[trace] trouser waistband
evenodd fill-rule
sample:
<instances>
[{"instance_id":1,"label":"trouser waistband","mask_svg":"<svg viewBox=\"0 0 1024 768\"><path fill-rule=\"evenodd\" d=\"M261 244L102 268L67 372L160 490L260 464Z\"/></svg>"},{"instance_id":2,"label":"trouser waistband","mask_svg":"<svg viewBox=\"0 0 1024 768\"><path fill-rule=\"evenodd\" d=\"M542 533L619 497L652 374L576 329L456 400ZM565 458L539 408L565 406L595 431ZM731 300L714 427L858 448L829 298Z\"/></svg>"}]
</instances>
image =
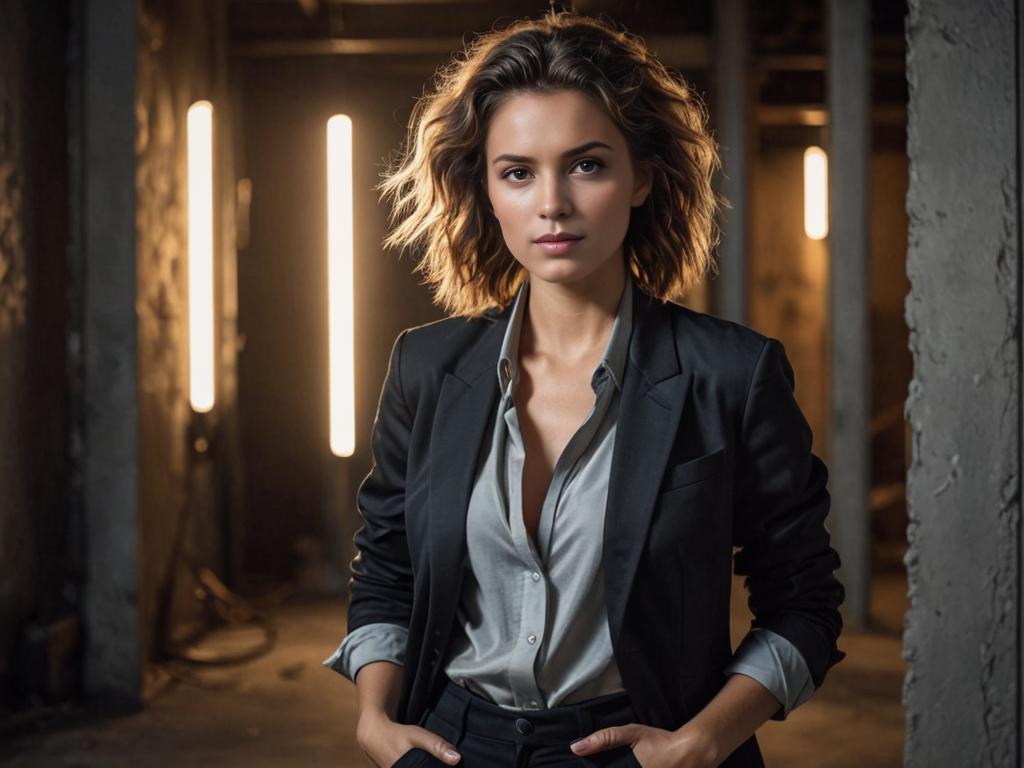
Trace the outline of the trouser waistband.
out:
<instances>
[{"instance_id":1,"label":"trouser waistband","mask_svg":"<svg viewBox=\"0 0 1024 768\"><path fill-rule=\"evenodd\" d=\"M603 728L637 721L627 693L619 692L553 708L534 710L506 709L459 685L449 679L433 708L435 715L458 729L460 733L469 733L527 744L565 744Z\"/></svg>"}]
</instances>

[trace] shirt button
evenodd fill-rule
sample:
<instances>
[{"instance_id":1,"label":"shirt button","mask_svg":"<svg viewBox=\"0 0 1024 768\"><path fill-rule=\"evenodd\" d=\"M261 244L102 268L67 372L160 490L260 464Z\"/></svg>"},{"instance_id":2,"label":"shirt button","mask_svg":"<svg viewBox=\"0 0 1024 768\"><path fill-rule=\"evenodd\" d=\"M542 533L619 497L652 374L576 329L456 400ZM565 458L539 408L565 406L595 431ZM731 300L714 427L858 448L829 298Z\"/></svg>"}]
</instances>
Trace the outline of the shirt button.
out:
<instances>
[{"instance_id":1,"label":"shirt button","mask_svg":"<svg viewBox=\"0 0 1024 768\"><path fill-rule=\"evenodd\" d=\"M527 639L530 644L534 644L536 641L536 635L532 634L530 635L529 635Z\"/></svg>"},{"instance_id":2,"label":"shirt button","mask_svg":"<svg viewBox=\"0 0 1024 768\"><path fill-rule=\"evenodd\" d=\"M541 577L539 573L533 571L532 575L532 579L535 581L539 581Z\"/></svg>"},{"instance_id":3,"label":"shirt button","mask_svg":"<svg viewBox=\"0 0 1024 768\"><path fill-rule=\"evenodd\" d=\"M532 700L529 702L529 706L533 707L537 707L538 706L538 702L536 700Z\"/></svg>"}]
</instances>

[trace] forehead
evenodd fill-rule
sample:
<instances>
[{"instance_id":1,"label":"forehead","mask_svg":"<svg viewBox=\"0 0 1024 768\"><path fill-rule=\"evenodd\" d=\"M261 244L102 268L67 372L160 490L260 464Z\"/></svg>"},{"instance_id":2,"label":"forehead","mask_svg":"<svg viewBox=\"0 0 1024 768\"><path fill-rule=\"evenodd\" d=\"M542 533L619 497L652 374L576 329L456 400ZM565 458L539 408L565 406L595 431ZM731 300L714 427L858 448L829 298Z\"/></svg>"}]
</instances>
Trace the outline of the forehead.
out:
<instances>
[{"instance_id":1,"label":"forehead","mask_svg":"<svg viewBox=\"0 0 1024 768\"><path fill-rule=\"evenodd\" d=\"M547 154L556 155L567 148L574 147L589 141L600 140L617 148L625 147L624 137L602 106L592 97L579 91L568 90L549 93L518 93L508 98L493 114L488 127L486 143L487 155L509 153L536 156Z\"/></svg>"}]
</instances>

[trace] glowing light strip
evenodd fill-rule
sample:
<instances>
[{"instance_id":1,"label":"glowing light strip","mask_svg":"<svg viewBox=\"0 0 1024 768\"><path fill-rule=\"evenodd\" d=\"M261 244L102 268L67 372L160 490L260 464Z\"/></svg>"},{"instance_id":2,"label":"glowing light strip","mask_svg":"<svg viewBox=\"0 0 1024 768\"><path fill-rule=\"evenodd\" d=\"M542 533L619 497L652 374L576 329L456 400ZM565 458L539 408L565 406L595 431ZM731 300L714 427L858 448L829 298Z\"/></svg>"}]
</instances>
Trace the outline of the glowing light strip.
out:
<instances>
[{"instance_id":1,"label":"glowing light strip","mask_svg":"<svg viewBox=\"0 0 1024 768\"><path fill-rule=\"evenodd\" d=\"M816 240L824 239L828 233L827 157L822 147L812 146L806 149L804 155L804 227L807 237Z\"/></svg>"},{"instance_id":2,"label":"glowing light strip","mask_svg":"<svg viewBox=\"0 0 1024 768\"><path fill-rule=\"evenodd\" d=\"M212 106L209 101L198 101L191 105L187 114L188 209L188 264L190 399L191 407L198 412L209 412L213 407L215 397L213 231L213 191Z\"/></svg>"},{"instance_id":3,"label":"glowing light strip","mask_svg":"<svg viewBox=\"0 0 1024 768\"><path fill-rule=\"evenodd\" d=\"M347 115L334 115L327 123L328 231L328 293L330 408L330 445L332 453L340 457L351 456L354 452L354 334L352 123Z\"/></svg>"}]
</instances>

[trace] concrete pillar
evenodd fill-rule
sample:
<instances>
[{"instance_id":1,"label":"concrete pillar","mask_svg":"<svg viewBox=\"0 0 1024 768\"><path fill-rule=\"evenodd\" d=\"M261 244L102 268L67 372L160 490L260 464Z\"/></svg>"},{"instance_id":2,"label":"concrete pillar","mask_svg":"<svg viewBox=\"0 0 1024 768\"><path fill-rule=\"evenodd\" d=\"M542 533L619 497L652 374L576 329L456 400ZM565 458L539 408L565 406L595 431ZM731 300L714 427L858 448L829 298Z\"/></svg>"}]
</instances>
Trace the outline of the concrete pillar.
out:
<instances>
[{"instance_id":1,"label":"concrete pillar","mask_svg":"<svg viewBox=\"0 0 1024 768\"><path fill-rule=\"evenodd\" d=\"M85 622L84 683L85 693L128 708L141 704L142 664L139 611L139 521L136 297L135 138L136 9L134 0L110 0L101 4L83 2L82 85L82 197L80 201L84 277L82 290L84 406L83 494L86 559L83 612Z\"/></svg>"},{"instance_id":2,"label":"concrete pillar","mask_svg":"<svg viewBox=\"0 0 1024 768\"><path fill-rule=\"evenodd\" d=\"M908 668L903 695L907 718L906 767L985 766L992 768L1020 765L1021 705L1020 519L1021 437L1021 95L1021 6L997 1L910 0L907 26L909 217L907 269L912 288L905 305L915 368L905 407L913 434L913 459L908 475L908 578L911 603L902 645Z\"/></svg>"},{"instance_id":3,"label":"concrete pillar","mask_svg":"<svg viewBox=\"0 0 1024 768\"><path fill-rule=\"evenodd\" d=\"M715 122L722 160L722 171L717 177L718 190L732 206L722 212L722 236L718 251L719 274L714 282L716 315L738 322L745 323L747 315L747 286L749 155L751 123L749 84L749 26L747 0L722 0L713 4L715 11L714 52Z\"/></svg>"},{"instance_id":4,"label":"concrete pillar","mask_svg":"<svg viewBox=\"0 0 1024 768\"><path fill-rule=\"evenodd\" d=\"M868 492L870 480L868 419L870 406L869 349L869 232L868 199L870 156L870 109L869 84L870 36L868 0L831 0L828 6L828 33L829 47L827 85L829 118L829 170L830 330L829 334L831 374L830 489L832 500L831 524L842 563L839 576L846 588L845 615L849 626L864 627L868 614L870 569Z\"/></svg>"}]
</instances>

